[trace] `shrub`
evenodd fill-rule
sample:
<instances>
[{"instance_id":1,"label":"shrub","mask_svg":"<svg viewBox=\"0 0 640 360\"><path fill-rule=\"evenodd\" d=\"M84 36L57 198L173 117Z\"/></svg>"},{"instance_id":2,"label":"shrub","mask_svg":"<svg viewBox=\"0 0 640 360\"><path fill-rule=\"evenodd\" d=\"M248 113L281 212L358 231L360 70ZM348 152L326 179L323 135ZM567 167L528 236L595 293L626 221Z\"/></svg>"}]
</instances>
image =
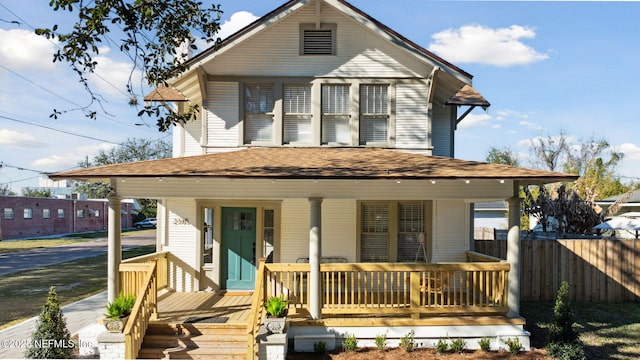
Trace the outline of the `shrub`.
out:
<instances>
[{"instance_id":1,"label":"shrub","mask_svg":"<svg viewBox=\"0 0 640 360\"><path fill-rule=\"evenodd\" d=\"M343 341L343 349L347 352L351 352L356 350L357 344L357 339L354 333L353 335L348 335Z\"/></svg>"},{"instance_id":2,"label":"shrub","mask_svg":"<svg viewBox=\"0 0 640 360\"><path fill-rule=\"evenodd\" d=\"M482 337L478 342L480 349L485 352L490 352L491 348L491 339L488 337Z\"/></svg>"},{"instance_id":3,"label":"shrub","mask_svg":"<svg viewBox=\"0 0 640 360\"><path fill-rule=\"evenodd\" d=\"M284 295L282 293L279 297L271 296L265 303L265 307L268 314L273 317L281 317L285 316L289 303L288 301L284 299Z\"/></svg>"},{"instance_id":4,"label":"shrub","mask_svg":"<svg viewBox=\"0 0 640 360\"><path fill-rule=\"evenodd\" d=\"M108 319L115 320L124 317L129 316L135 304L136 299L134 295L130 294L126 294L120 293L119 296L106 306L107 313L105 315Z\"/></svg>"},{"instance_id":5,"label":"shrub","mask_svg":"<svg viewBox=\"0 0 640 360\"><path fill-rule=\"evenodd\" d=\"M440 338L436 344L436 352L439 354L443 354L448 350L449 346L449 345L446 340Z\"/></svg>"},{"instance_id":6,"label":"shrub","mask_svg":"<svg viewBox=\"0 0 640 360\"><path fill-rule=\"evenodd\" d=\"M54 286L49 289L47 300L40 314L36 325L36 329L32 335L32 345L39 343L42 344L49 340L54 340L62 346L30 346L25 352L24 356L27 358L50 359L71 358L73 351L73 346L70 333L66 326Z\"/></svg>"},{"instance_id":7,"label":"shrub","mask_svg":"<svg viewBox=\"0 0 640 360\"><path fill-rule=\"evenodd\" d=\"M376 335L375 339L375 343L378 350L382 352L383 350L384 352L386 345L387 347L387 341L386 334L387 333L383 334Z\"/></svg>"},{"instance_id":8,"label":"shrub","mask_svg":"<svg viewBox=\"0 0 640 360\"><path fill-rule=\"evenodd\" d=\"M459 354L463 353L466 346L466 342L462 339L461 338L457 338L457 339L451 341L450 347L452 351Z\"/></svg>"},{"instance_id":9,"label":"shrub","mask_svg":"<svg viewBox=\"0 0 640 360\"><path fill-rule=\"evenodd\" d=\"M547 346L547 350L550 357L554 359L561 360L586 360L586 358L583 347L580 343L552 343Z\"/></svg>"},{"instance_id":10,"label":"shrub","mask_svg":"<svg viewBox=\"0 0 640 360\"><path fill-rule=\"evenodd\" d=\"M518 338L514 338L508 338L505 340L503 340L503 344L504 342L508 347L509 354L516 355L522 350L522 346Z\"/></svg>"},{"instance_id":11,"label":"shrub","mask_svg":"<svg viewBox=\"0 0 640 360\"><path fill-rule=\"evenodd\" d=\"M326 353L326 344L324 341L321 341L314 343L314 352L317 353L323 354Z\"/></svg>"},{"instance_id":12,"label":"shrub","mask_svg":"<svg viewBox=\"0 0 640 360\"><path fill-rule=\"evenodd\" d=\"M412 330L404 336L400 338L400 342L399 344L401 348L408 352L412 352L416 347L416 345L414 337L415 333L414 330Z\"/></svg>"},{"instance_id":13,"label":"shrub","mask_svg":"<svg viewBox=\"0 0 640 360\"><path fill-rule=\"evenodd\" d=\"M549 328L548 343L570 343L576 341L578 337L577 332L573 329L574 317L568 298L569 286L567 282L563 282L557 293L553 311L554 313Z\"/></svg>"}]
</instances>

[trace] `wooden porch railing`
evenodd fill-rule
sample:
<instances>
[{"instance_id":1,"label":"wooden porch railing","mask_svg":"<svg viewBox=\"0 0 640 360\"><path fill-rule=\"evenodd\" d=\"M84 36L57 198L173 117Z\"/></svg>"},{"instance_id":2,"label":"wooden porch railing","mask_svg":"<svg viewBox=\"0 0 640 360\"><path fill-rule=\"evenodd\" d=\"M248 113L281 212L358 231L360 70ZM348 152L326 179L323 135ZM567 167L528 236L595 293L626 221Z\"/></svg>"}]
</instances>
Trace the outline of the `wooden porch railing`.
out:
<instances>
[{"instance_id":1,"label":"wooden porch railing","mask_svg":"<svg viewBox=\"0 0 640 360\"><path fill-rule=\"evenodd\" d=\"M253 297L247 330L248 336L247 360L255 360L258 356L256 347L258 331L265 315L264 303L266 298L264 285L265 263L264 259L261 259L259 263L256 280L255 292Z\"/></svg>"},{"instance_id":2,"label":"wooden porch railing","mask_svg":"<svg viewBox=\"0 0 640 360\"><path fill-rule=\"evenodd\" d=\"M127 359L133 359L137 357L139 351L150 320L157 316L157 297L158 289L168 287L168 265L167 252L162 252L142 256L126 260L120 264L119 270L120 274L120 286L122 292L135 295L136 300L130 316L123 331L125 338L125 355Z\"/></svg>"},{"instance_id":3,"label":"wooden porch railing","mask_svg":"<svg viewBox=\"0 0 640 360\"><path fill-rule=\"evenodd\" d=\"M507 283L510 264L502 262L474 262L468 263L414 264L392 263L379 263L321 264L322 300L322 314L365 314L369 313L394 314L429 314L470 313L503 314L507 312ZM295 309L307 310L309 306L308 264L265 264L264 280L266 289L263 298L284 294L290 301L290 306Z\"/></svg>"}]
</instances>

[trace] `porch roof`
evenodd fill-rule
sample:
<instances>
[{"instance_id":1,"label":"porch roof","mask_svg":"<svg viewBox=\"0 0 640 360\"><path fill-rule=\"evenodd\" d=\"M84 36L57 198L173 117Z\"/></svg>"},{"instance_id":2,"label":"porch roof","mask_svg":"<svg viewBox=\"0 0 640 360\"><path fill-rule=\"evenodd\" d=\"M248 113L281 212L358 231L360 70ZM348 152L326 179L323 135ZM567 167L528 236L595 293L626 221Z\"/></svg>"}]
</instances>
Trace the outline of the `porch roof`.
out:
<instances>
[{"instance_id":1,"label":"porch roof","mask_svg":"<svg viewBox=\"0 0 640 360\"><path fill-rule=\"evenodd\" d=\"M236 151L224 152L195 156L133 162L73 170L49 175L54 179L93 179L137 177L192 177L298 179L477 179L492 179L519 180L533 182L575 181L578 176L547 171L418 154L379 148L294 148L290 147L278 148L254 147Z\"/></svg>"}]
</instances>

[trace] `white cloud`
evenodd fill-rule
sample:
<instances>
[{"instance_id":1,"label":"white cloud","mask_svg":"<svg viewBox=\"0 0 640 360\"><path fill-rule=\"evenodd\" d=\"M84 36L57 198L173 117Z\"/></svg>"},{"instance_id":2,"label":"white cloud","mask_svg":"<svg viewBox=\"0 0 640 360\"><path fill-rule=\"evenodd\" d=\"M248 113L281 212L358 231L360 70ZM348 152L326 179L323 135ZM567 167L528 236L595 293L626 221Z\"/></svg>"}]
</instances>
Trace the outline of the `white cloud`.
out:
<instances>
[{"instance_id":1,"label":"white cloud","mask_svg":"<svg viewBox=\"0 0 640 360\"><path fill-rule=\"evenodd\" d=\"M636 160L640 160L640 146L634 144L628 143L623 143L623 144L619 146L617 150L623 153L625 157L625 159Z\"/></svg>"},{"instance_id":2,"label":"white cloud","mask_svg":"<svg viewBox=\"0 0 640 360\"><path fill-rule=\"evenodd\" d=\"M515 25L505 28L494 29L480 25L467 25L456 29L448 29L432 35L433 41L429 46L429 50L454 63L478 63L504 67L529 64L547 59L548 55L539 52L523 43L520 39L530 39L535 37L535 33L531 28Z\"/></svg>"},{"instance_id":3,"label":"white cloud","mask_svg":"<svg viewBox=\"0 0 640 360\"><path fill-rule=\"evenodd\" d=\"M492 123L493 118L488 114L468 114L458 125L458 129L463 129L473 127L483 127L490 126L495 127L498 124Z\"/></svg>"},{"instance_id":4,"label":"white cloud","mask_svg":"<svg viewBox=\"0 0 640 360\"><path fill-rule=\"evenodd\" d=\"M55 50L54 40L51 41L28 30L16 29L8 30L0 29L0 63L14 71L27 69L44 70L54 69L53 54Z\"/></svg>"},{"instance_id":5,"label":"white cloud","mask_svg":"<svg viewBox=\"0 0 640 360\"><path fill-rule=\"evenodd\" d=\"M0 145L5 145L19 147L28 148L32 148L36 147L40 148L45 146L45 144L41 142L36 140L34 136L30 134L6 129L0 129Z\"/></svg>"},{"instance_id":6,"label":"white cloud","mask_svg":"<svg viewBox=\"0 0 640 360\"><path fill-rule=\"evenodd\" d=\"M218 35L222 40L229 36L258 19L259 18L250 12L246 11L240 11L231 15L230 19L221 24L221 28Z\"/></svg>"},{"instance_id":7,"label":"white cloud","mask_svg":"<svg viewBox=\"0 0 640 360\"><path fill-rule=\"evenodd\" d=\"M126 91L126 86L130 78L134 86L141 83L142 75L140 71L136 70L132 73L133 66L131 62L120 62L104 55L110 52L105 49L101 49L101 55L94 57L94 61L98 63L96 67L95 74L89 74L87 78L96 92L102 95L108 94L113 95L121 94Z\"/></svg>"},{"instance_id":8,"label":"white cloud","mask_svg":"<svg viewBox=\"0 0 640 360\"><path fill-rule=\"evenodd\" d=\"M30 166L43 171L60 171L77 167L79 162L85 160L87 155L91 159L93 155L97 153L98 150L107 150L115 146L114 144L103 143L99 144L80 146L75 148L70 151L68 149L59 153L50 155L31 162Z\"/></svg>"},{"instance_id":9,"label":"white cloud","mask_svg":"<svg viewBox=\"0 0 640 360\"><path fill-rule=\"evenodd\" d=\"M543 128L540 124L529 121L523 120L521 120L518 124L522 126L533 130L539 131L543 130Z\"/></svg>"}]
</instances>

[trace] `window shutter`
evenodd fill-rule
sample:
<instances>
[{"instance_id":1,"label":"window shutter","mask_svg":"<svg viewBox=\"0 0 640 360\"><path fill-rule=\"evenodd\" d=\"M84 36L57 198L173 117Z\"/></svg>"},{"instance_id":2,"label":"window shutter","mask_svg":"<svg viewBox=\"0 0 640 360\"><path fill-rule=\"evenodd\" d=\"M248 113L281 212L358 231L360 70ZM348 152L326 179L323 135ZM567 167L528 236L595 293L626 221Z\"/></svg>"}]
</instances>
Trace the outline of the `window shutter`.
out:
<instances>
[{"instance_id":1,"label":"window shutter","mask_svg":"<svg viewBox=\"0 0 640 360\"><path fill-rule=\"evenodd\" d=\"M303 55L333 55L333 35L331 30L304 30L303 35L304 36L303 43Z\"/></svg>"},{"instance_id":2,"label":"window shutter","mask_svg":"<svg viewBox=\"0 0 640 360\"><path fill-rule=\"evenodd\" d=\"M388 231L389 227L389 206L382 204L362 204L361 221L362 223L360 255L361 261L366 262L385 262L389 261L388 252L389 235Z\"/></svg>"}]
</instances>

